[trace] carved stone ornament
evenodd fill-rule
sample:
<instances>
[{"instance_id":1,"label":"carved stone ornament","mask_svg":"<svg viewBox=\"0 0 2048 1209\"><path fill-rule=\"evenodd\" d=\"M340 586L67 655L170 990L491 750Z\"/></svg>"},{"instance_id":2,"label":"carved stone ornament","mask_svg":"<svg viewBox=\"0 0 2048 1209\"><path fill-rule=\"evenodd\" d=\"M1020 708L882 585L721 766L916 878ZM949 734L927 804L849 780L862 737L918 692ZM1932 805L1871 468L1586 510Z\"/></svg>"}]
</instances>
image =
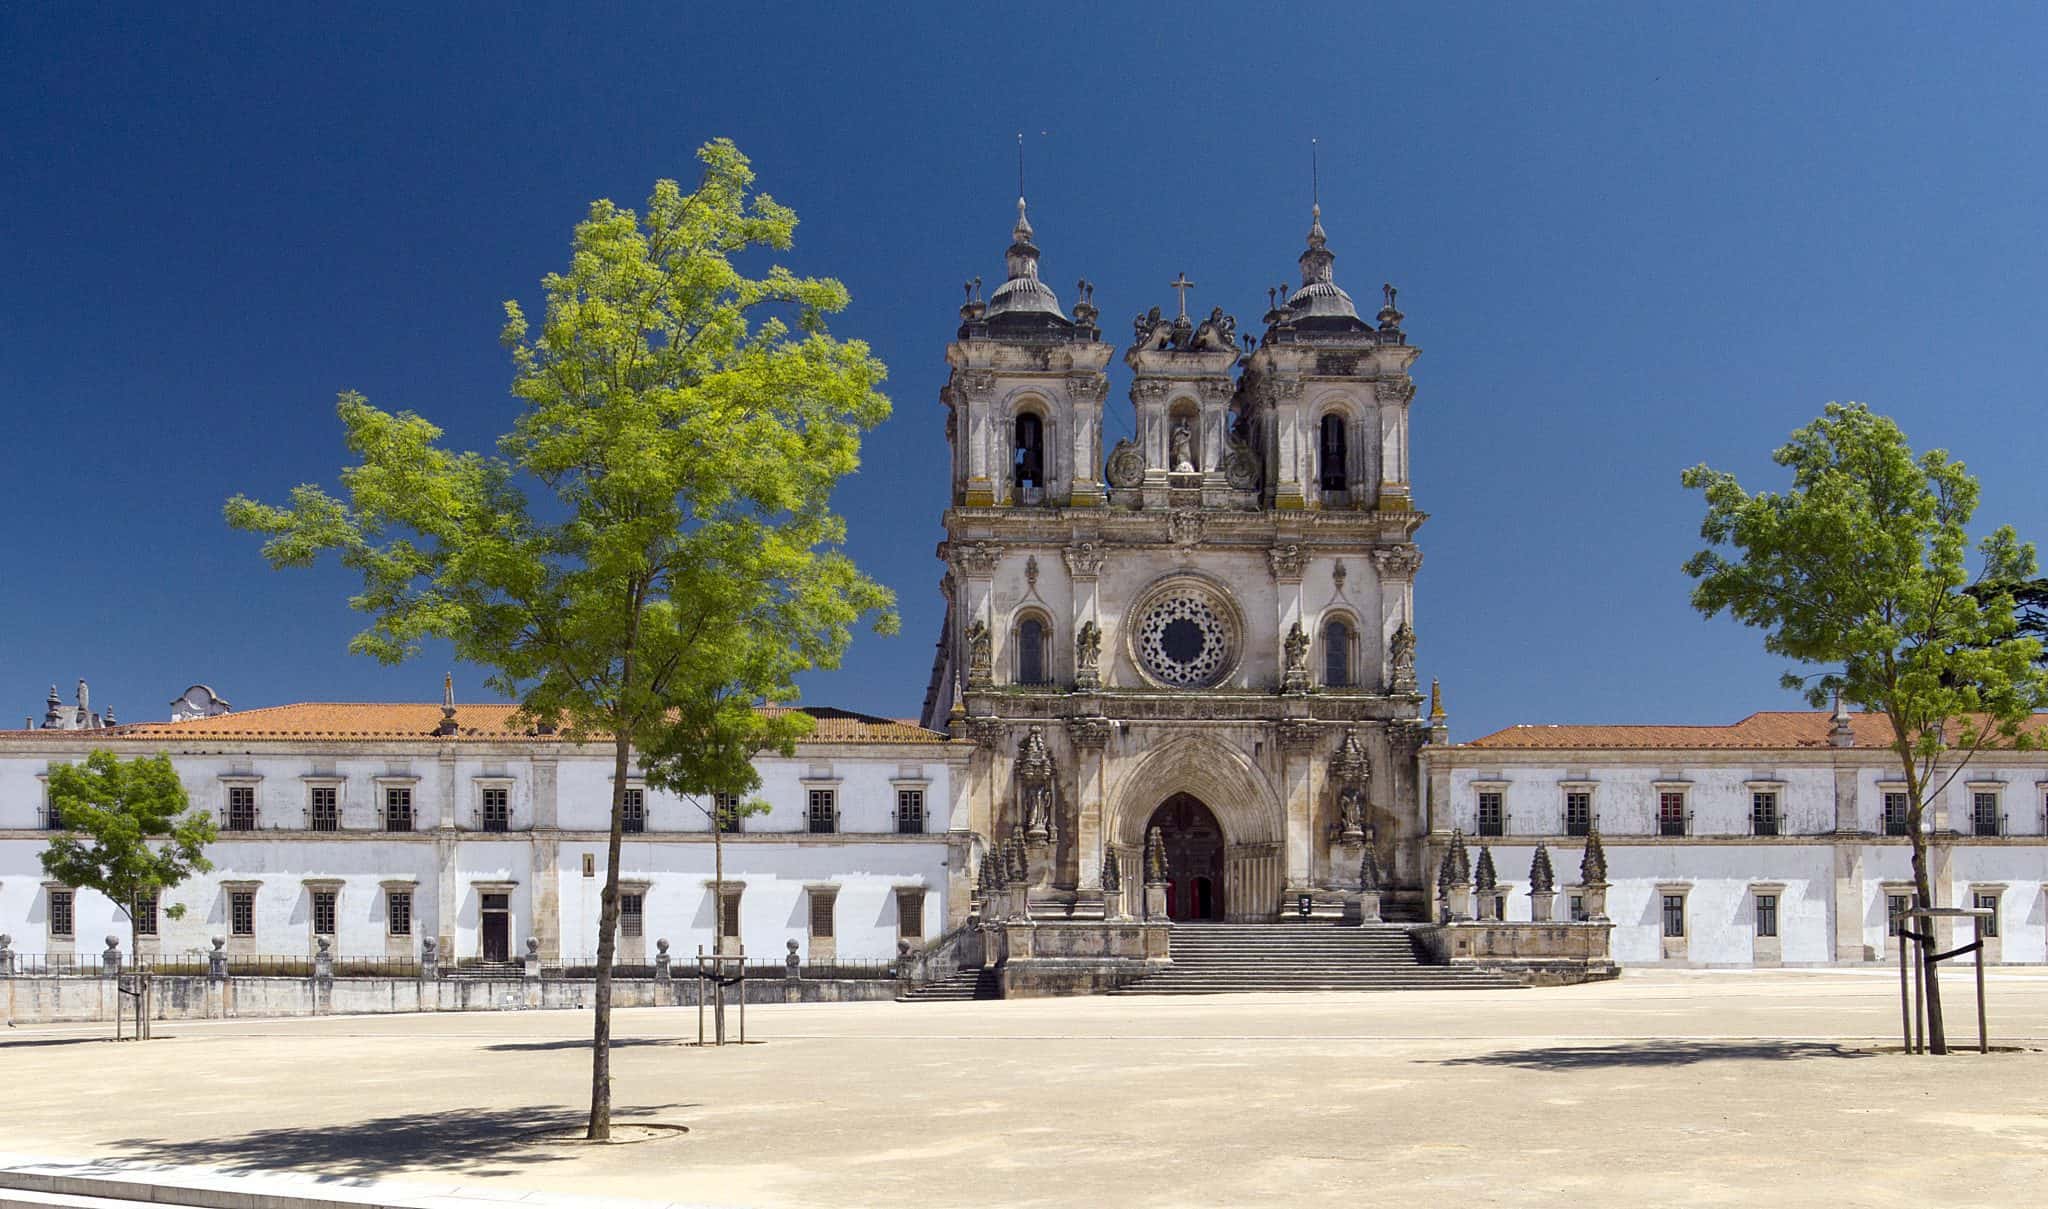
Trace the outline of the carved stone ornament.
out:
<instances>
[{"instance_id":1,"label":"carved stone ornament","mask_svg":"<svg viewBox=\"0 0 2048 1209\"><path fill-rule=\"evenodd\" d=\"M1473 874L1473 882L1476 894L1482 899L1491 899L1498 889L1498 879L1494 863L1489 848L1483 846Z\"/></svg>"},{"instance_id":2,"label":"carved stone ornament","mask_svg":"<svg viewBox=\"0 0 2048 1209\"><path fill-rule=\"evenodd\" d=\"M1193 508L1174 509L1167 517L1167 532L1169 540L1177 546L1188 547L1198 544L1202 540L1205 524L1203 513Z\"/></svg>"},{"instance_id":3,"label":"carved stone ornament","mask_svg":"<svg viewBox=\"0 0 2048 1209\"><path fill-rule=\"evenodd\" d=\"M1114 895L1121 892L1121 883L1120 862L1114 848L1105 847L1101 871L1101 888L1105 895Z\"/></svg>"},{"instance_id":4,"label":"carved stone ornament","mask_svg":"<svg viewBox=\"0 0 2048 1209\"><path fill-rule=\"evenodd\" d=\"M1090 715L1069 718L1066 723L1070 738L1078 747L1099 749L1107 743L1114 731L1114 724L1106 717Z\"/></svg>"},{"instance_id":5,"label":"carved stone ornament","mask_svg":"<svg viewBox=\"0 0 2048 1209\"><path fill-rule=\"evenodd\" d=\"M1603 886L1607 884L1607 862L1595 823L1589 830L1581 864L1580 881L1587 886Z\"/></svg>"},{"instance_id":6,"label":"carved stone ornament","mask_svg":"<svg viewBox=\"0 0 2048 1209\"><path fill-rule=\"evenodd\" d=\"M1297 580L1301 578L1308 558L1307 552L1298 544L1288 544L1268 550L1267 555L1271 572L1276 579Z\"/></svg>"},{"instance_id":7,"label":"carved stone ornament","mask_svg":"<svg viewBox=\"0 0 2048 1209\"><path fill-rule=\"evenodd\" d=\"M1402 377L1384 378L1375 382L1375 394L1379 401L1389 403L1406 403L1413 399L1416 388L1412 380L1402 375Z\"/></svg>"},{"instance_id":8,"label":"carved stone ornament","mask_svg":"<svg viewBox=\"0 0 2048 1209\"><path fill-rule=\"evenodd\" d=\"M1416 690L1415 656L1417 641L1415 631L1405 619L1397 625L1389 643L1391 688L1397 692L1412 692Z\"/></svg>"},{"instance_id":9,"label":"carved stone ornament","mask_svg":"<svg viewBox=\"0 0 2048 1209\"><path fill-rule=\"evenodd\" d=\"M1343 590L1349 573L1344 563L1340 560L1334 563L1332 570L1332 580L1335 588L1339 593Z\"/></svg>"},{"instance_id":10,"label":"carved stone ornament","mask_svg":"<svg viewBox=\"0 0 2048 1209\"><path fill-rule=\"evenodd\" d=\"M1297 400L1303 395L1305 383L1303 379L1297 376L1268 378L1265 388L1269 398L1276 402L1289 402Z\"/></svg>"},{"instance_id":11,"label":"carved stone ornament","mask_svg":"<svg viewBox=\"0 0 2048 1209\"><path fill-rule=\"evenodd\" d=\"M1530 874L1530 890L1532 895L1547 895L1554 892L1555 884L1555 877L1550 856L1545 846L1539 842L1533 856Z\"/></svg>"},{"instance_id":12,"label":"carved stone ornament","mask_svg":"<svg viewBox=\"0 0 2048 1209\"><path fill-rule=\"evenodd\" d=\"M1035 589L1037 584L1039 573L1038 563L1035 555L1027 556L1025 567L1025 573L1028 588Z\"/></svg>"},{"instance_id":13,"label":"carved stone ornament","mask_svg":"<svg viewBox=\"0 0 2048 1209\"><path fill-rule=\"evenodd\" d=\"M1245 491L1255 491L1261 486L1262 468L1256 453L1244 439L1232 438L1222 460L1222 470L1229 485L1234 489Z\"/></svg>"},{"instance_id":14,"label":"carved stone ornament","mask_svg":"<svg viewBox=\"0 0 2048 1209\"><path fill-rule=\"evenodd\" d=\"M1322 727L1312 720L1290 719L1279 722L1277 726L1277 738L1284 750L1306 750L1314 747L1322 732Z\"/></svg>"},{"instance_id":15,"label":"carved stone ornament","mask_svg":"<svg viewBox=\"0 0 2048 1209\"><path fill-rule=\"evenodd\" d=\"M1369 759L1358 741L1355 728L1347 728L1338 749L1332 756L1330 767L1331 783L1337 787L1337 825L1340 841L1348 843L1363 842L1367 819L1367 789L1371 773Z\"/></svg>"},{"instance_id":16,"label":"carved stone ornament","mask_svg":"<svg viewBox=\"0 0 2048 1209\"><path fill-rule=\"evenodd\" d=\"M1310 686L1307 658L1310 642L1300 622L1296 621L1289 630L1284 643L1285 660L1282 684L1282 693L1306 693Z\"/></svg>"},{"instance_id":17,"label":"carved stone ornament","mask_svg":"<svg viewBox=\"0 0 2048 1209\"><path fill-rule=\"evenodd\" d=\"M1173 473L1179 474L1194 473L1196 469L1192 454L1193 436L1191 426L1183 420L1176 424L1172 431L1170 439L1170 467Z\"/></svg>"},{"instance_id":18,"label":"carved stone ornament","mask_svg":"<svg viewBox=\"0 0 2048 1209\"><path fill-rule=\"evenodd\" d=\"M996 381L994 371L987 369L967 369L959 372L956 378L956 386L972 398L984 398L994 393Z\"/></svg>"},{"instance_id":19,"label":"carved stone ornament","mask_svg":"<svg viewBox=\"0 0 2048 1209\"><path fill-rule=\"evenodd\" d=\"M1403 760L1410 758L1425 744L1428 736L1427 727L1418 720L1405 720L1388 725L1386 732L1388 740L1396 755Z\"/></svg>"},{"instance_id":20,"label":"carved stone ornament","mask_svg":"<svg viewBox=\"0 0 2048 1209\"><path fill-rule=\"evenodd\" d=\"M1374 547L1370 554L1382 581L1412 580L1422 564L1422 554L1414 545Z\"/></svg>"},{"instance_id":21,"label":"carved stone ornament","mask_svg":"<svg viewBox=\"0 0 2048 1209\"><path fill-rule=\"evenodd\" d=\"M969 624L966 633L968 652L967 678L970 686L985 686L992 683L992 640L989 627L985 621L977 618Z\"/></svg>"},{"instance_id":22,"label":"carved stone ornament","mask_svg":"<svg viewBox=\"0 0 2048 1209\"><path fill-rule=\"evenodd\" d=\"M1134 488L1142 483L1146 467L1143 453L1136 442L1127 438L1118 440L1105 464L1105 474L1111 486L1121 488Z\"/></svg>"},{"instance_id":23,"label":"carved stone ornament","mask_svg":"<svg viewBox=\"0 0 2048 1209\"><path fill-rule=\"evenodd\" d=\"M1004 553L1004 549L1000 544L978 541L970 544L954 546L948 551L965 576L985 578L993 574Z\"/></svg>"},{"instance_id":24,"label":"carved stone ornament","mask_svg":"<svg viewBox=\"0 0 2048 1209\"><path fill-rule=\"evenodd\" d=\"M1167 882L1168 874L1164 839L1162 829L1155 826L1148 831L1146 839L1145 860L1146 881L1150 884L1162 884Z\"/></svg>"},{"instance_id":25,"label":"carved stone ornament","mask_svg":"<svg viewBox=\"0 0 2048 1209\"><path fill-rule=\"evenodd\" d=\"M1382 890L1384 882L1384 875L1379 865L1373 844L1365 844L1363 850L1360 868L1360 888L1362 892L1376 893Z\"/></svg>"},{"instance_id":26,"label":"carved stone ornament","mask_svg":"<svg viewBox=\"0 0 2048 1209\"><path fill-rule=\"evenodd\" d=\"M1009 728L999 719L990 717L970 717L966 724L969 736L981 749L992 751L1000 750Z\"/></svg>"},{"instance_id":27,"label":"carved stone ornament","mask_svg":"<svg viewBox=\"0 0 2048 1209\"><path fill-rule=\"evenodd\" d=\"M1107 560L1107 552L1094 542L1084 542L1064 548L1063 555L1070 575L1078 578L1098 576Z\"/></svg>"},{"instance_id":28,"label":"carved stone ornament","mask_svg":"<svg viewBox=\"0 0 2048 1209\"><path fill-rule=\"evenodd\" d=\"M1098 373L1075 373L1067 376L1066 385L1069 395L1078 401L1098 401L1106 396L1108 384L1106 376Z\"/></svg>"}]
</instances>

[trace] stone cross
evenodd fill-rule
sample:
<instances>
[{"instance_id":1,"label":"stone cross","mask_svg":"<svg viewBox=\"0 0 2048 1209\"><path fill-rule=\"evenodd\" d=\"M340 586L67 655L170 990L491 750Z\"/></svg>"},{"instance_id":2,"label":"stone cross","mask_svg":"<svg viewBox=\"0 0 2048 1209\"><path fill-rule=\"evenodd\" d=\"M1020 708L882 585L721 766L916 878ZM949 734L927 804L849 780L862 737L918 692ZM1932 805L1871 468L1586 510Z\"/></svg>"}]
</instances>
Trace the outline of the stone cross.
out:
<instances>
[{"instance_id":1,"label":"stone cross","mask_svg":"<svg viewBox=\"0 0 2048 1209\"><path fill-rule=\"evenodd\" d=\"M1186 301L1187 291L1195 287L1195 283L1188 281L1183 270L1169 286L1179 292L1179 318L1183 320L1187 319Z\"/></svg>"}]
</instances>

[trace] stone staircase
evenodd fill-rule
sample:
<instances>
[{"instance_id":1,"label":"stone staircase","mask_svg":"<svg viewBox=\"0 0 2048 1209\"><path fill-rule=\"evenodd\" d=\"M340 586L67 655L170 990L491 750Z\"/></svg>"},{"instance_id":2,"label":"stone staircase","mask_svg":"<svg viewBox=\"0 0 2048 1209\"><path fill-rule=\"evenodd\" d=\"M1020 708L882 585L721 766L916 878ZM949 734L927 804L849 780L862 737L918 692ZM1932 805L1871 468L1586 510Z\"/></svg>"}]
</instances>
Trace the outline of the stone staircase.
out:
<instances>
[{"instance_id":1,"label":"stone staircase","mask_svg":"<svg viewBox=\"0 0 2048 1209\"><path fill-rule=\"evenodd\" d=\"M1512 977L1483 971L1423 964L1418 958L1407 927L1397 923L1345 926L1324 921L1238 924L1185 923L1174 926L1171 943L1172 964L1111 992L1124 995L1336 990L1507 989L1524 985Z\"/></svg>"},{"instance_id":2,"label":"stone staircase","mask_svg":"<svg viewBox=\"0 0 2048 1209\"><path fill-rule=\"evenodd\" d=\"M897 997L902 1002L968 1001L1000 998L999 978L994 970L964 969L946 977L917 986Z\"/></svg>"}]
</instances>

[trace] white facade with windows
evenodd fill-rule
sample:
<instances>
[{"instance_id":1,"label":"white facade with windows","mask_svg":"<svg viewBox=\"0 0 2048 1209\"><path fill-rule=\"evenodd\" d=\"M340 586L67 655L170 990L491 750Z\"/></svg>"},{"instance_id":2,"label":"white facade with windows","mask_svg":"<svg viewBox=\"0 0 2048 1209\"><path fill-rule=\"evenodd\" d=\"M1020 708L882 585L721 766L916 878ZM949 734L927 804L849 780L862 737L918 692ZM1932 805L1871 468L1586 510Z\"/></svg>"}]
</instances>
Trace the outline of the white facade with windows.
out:
<instances>
[{"instance_id":1,"label":"white facade with windows","mask_svg":"<svg viewBox=\"0 0 2048 1209\"><path fill-rule=\"evenodd\" d=\"M207 852L216 868L167 893L142 948L166 954L205 950L220 936L231 954L308 955L325 934L337 956L412 956L423 937L436 937L443 962L520 959L531 937L548 964L594 960L612 792L612 749L507 730L511 706L457 706L451 733L433 704L291 706L86 732L0 731L0 927L17 953L99 954L108 935L129 948L128 917L100 895L47 882L38 862L52 826L44 783L49 768L106 747L125 757L169 753L193 805L212 812L221 835ZM812 960L810 899L829 886L834 902L828 959L887 960L900 942L936 938L967 905L949 900L949 863L958 861L967 745L912 724L819 709L817 732L790 757L759 761L768 813L746 817L722 837L724 875L739 939L764 961L780 960L790 939ZM679 959L713 943L716 873L709 812L636 782L631 787L620 879L632 910L621 922L621 961L651 961L660 938ZM161 911L177 902L187 907L182 920Z\"/></svg>"},{"instance_id":2,"label":"white facade with windows","mask_svg":"<svg viewBox=\"0 0 2048 1209\"><path fill-rule=\"evenodd\" d=\"M1556 917L1570 918L1587 831L1597 826L1608 867L1607 915L1614 923L1612 954L1621 964L1810 965L1896 960L1889 918L1911 892L1910 840L1904 833L1903 787L1895 755L1885 749L1884 718L1789 711L1759 714L1727 727L1517 726L1466 744L1424 748L1433 852L1440 854L1453 831L1462 831L1470 848L1489 847L1502 880L1518 886L1506 899L1508 919L1531 919L1527 876L1538 842L1548 847L1557 877ZM2048 962L2048 754L1995 751L1980 754L1948 782L1925 813L1933 892L1938 906L1988 906L1998 911L1987 961ZM1955 943L1968 942L1967 928L1948 924Z\"/></svg>"}]
</instances>

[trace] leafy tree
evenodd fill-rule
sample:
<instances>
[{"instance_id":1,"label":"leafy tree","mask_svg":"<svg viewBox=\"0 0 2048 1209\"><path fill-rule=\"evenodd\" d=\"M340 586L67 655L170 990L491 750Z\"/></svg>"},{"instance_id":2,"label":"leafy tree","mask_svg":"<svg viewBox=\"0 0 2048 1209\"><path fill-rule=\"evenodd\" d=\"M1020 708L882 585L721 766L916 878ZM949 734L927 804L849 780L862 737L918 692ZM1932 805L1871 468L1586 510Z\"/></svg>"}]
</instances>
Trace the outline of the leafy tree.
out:
<instances>
[{"instance_id":1,"label":"leafy tree","mask_svg":"<svg viewBox=\"0 0 2048 1209\"><path fill-rule=\"evenodd\" d=\"M1932 907L1923 811L1987 747L2034 747L2030 717L2048 698L2040 641L2019 632L2013 594L1993 586L2025 581L2035 573L2035 550L2003 526L1978 542L1979 571L1974 581L1964 566L1971 546L1966 530L1978 503L1979 485L1961 464L1939 449L1915 456L1899 426L1859 404L1829 404L1822 417L1795 432L1773 459L1793 473L1791 492L1747 494L1732 475L1700 465L1683 472L1684 486L1703 492L1708 509L1700 533L1709 545L1686 562L1696 609L1709 616L1722 612L1765 631L1765 650L1823 670L1814 674L1785 673L1783 683L1820 707L1833 694L1890 720L1891 742L1906 788L1916 902ZM1921 945L1933 1050L1946 1052L1932 945Z\"/></svg>"},{"instance_id":2,"label":"leafy tree","mask_svg":"<svg viewBox=\"0 0 2048 1209\"><path fill-rule=\"evenodd\" d=\"M829 507L832 487L858 466L860 434L888 416L888 400L876 389L885 372L863 342L833 339L824 319L849 301L842 284L773 266L751 278L735 262L752 251L790 247L796 215L753 188L751 165L729 140L701 147L702 173L693 191L658 181L642 215L600 199L575 230L569 270L545 277L546 314L537 327L510 301L502 337L516 368L511 392L523 405L494 457L442 449L439 429L412 412L384 413L351 392L338 403L348 448L360 461L341 472L346 500L302 484L283 508L234 497L225 508L230 524L267 535L263 554L276 567L307 565L329 550L364 579L350 605L374 618L351 648L390 663L410 657L428 637L450 640L458 657L488 669L487 685L518 700L528 722L559 727L566 739L610 743L615 761L608 858L598 935L590 1138L610 1136L609 1034L624 797L634 753L703 710L709 689L755 683L746 662L774 649L793 665L834 667L862 618L893 630L892 597L843 555L844 523Z\"/></svg>"},{"instance_id":3,"label":"leafy tree","mask_svg":"<svg viewBox=\"0 0 2048 1209\"><path fill-rule=\"evenodd\" d=\"M39 858L46 875L71 887L94 889L115 903L130 920L130 955L139 954L140 908L186 880L192 873L212 870L203 849L216 838L216 827L206 811L193 808L169 758L162 754L125 761L108 750L93 750L82 764L54 766L48 776L49 803L65 830L53 836ZM184 917L184 904L169 904L162 912L173 920Z\"/></svg>"}]
</instances>

